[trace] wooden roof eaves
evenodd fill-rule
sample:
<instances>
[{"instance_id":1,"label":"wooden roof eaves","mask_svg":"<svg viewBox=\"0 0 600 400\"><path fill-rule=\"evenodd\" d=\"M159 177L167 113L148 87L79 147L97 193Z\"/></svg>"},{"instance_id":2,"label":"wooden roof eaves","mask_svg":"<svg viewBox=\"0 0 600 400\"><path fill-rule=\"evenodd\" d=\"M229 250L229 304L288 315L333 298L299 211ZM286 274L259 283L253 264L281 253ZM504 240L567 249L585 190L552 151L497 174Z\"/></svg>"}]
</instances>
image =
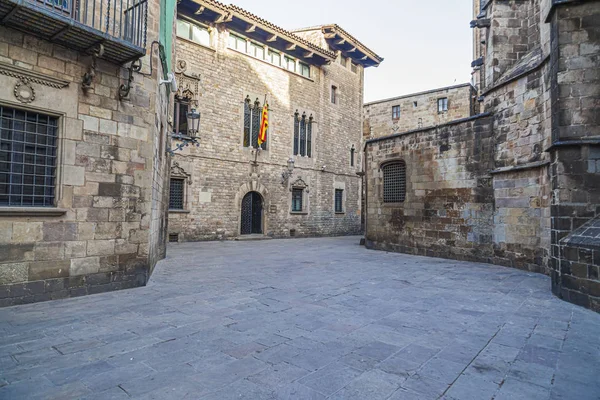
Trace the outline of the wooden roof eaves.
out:
<instances>
[{"instance_id":1,"label":"wooden roof eaves","mask_svg":"<svg viewBox=\"0 0 600 400\"><path fill-rule=\"evenodd\" d=\"M331 25L325 25L321 27L321 29L324 35L333 34L339 37L346 42L352 43L352 46L359 50L361 52L369 57L376 66L382 62L383 62L384 58L379 56L350 34L336 24Z\"/></svg>"}]
</instances>

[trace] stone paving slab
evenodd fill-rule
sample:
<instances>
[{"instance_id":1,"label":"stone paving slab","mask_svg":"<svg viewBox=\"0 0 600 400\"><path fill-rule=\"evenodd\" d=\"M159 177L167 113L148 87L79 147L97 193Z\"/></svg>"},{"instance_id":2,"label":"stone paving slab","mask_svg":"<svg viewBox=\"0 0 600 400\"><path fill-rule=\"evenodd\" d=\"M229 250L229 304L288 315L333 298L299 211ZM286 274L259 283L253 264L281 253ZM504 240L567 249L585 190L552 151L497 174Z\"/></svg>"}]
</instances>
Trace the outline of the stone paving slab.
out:
<instances>
[{"instance_id":1,"label":"stone paving slab","mask_svg":"<svg viewBox=\"0 0 600 400\"><path fill-rule=\"evenodd\" d=\"M600 341L600 315L553 298L548 277L497 266L371 251L359 246L356 237L243 242L188 243L170 246L168 258L160 263L147 287L84 297L0 309L0 399L219 399L302 399L408 400L413 399L481 400L488 399L600 399Z\"/></svg>"}]
</instances>

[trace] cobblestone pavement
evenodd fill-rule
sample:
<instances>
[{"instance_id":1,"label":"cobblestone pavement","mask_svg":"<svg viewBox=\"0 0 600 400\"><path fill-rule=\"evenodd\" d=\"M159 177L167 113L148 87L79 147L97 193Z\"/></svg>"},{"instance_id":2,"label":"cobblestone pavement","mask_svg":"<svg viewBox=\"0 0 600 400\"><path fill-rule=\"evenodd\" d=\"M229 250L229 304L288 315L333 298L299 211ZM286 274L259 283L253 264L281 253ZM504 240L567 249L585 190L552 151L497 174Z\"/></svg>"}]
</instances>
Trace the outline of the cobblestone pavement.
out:
<instances>
[{"instance_id":1,"label":"cobblestone pavement","mask_svg":"<svg viewBox=\"0 0 600 400\"><path fill-rule=\"evenodd\" d=\"M189 243L170 247L168 259L160 263L148 287L44 303L0 309L0 399L250 399L496 399L600 399L600 340L600 315L551 297L549 277L496 266L370 251L357 245L358 237L239 242Z\"/></svg>"}]
</instances>

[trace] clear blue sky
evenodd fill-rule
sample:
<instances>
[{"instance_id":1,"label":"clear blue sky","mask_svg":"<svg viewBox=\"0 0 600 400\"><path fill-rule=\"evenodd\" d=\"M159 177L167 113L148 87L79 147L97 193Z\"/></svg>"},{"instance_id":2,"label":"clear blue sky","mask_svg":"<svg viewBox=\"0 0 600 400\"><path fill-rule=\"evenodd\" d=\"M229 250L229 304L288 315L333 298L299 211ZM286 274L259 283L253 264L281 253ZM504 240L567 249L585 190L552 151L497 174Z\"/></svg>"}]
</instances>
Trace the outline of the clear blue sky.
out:
<instances>
[{"instance_id":1,"label":"clear blue sky","mask_svg":"<svg viewBox=\"0 0 600 400\"><path fill-rule=\"evenodd\" d=\"M235 4L285 29L291 29L330 23L336 23L386 60L379 67L366 69L365 101L371 101L470 81L472 54L472 34L469 23L472 18L472 0L304 0L300 2L285 0L221 0L227 4Z\"/></svg>"}]
</instances>

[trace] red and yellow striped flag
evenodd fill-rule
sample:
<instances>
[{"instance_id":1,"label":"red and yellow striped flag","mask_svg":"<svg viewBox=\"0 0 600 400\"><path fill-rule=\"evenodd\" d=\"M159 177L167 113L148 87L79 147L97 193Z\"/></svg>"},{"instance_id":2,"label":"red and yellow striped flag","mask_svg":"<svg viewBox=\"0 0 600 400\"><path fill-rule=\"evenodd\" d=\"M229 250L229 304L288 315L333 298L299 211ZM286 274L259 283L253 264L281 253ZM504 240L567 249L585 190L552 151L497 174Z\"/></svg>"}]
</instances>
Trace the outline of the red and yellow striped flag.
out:
<instances>
[{"instance_id":1,"label":"red and yellow striped flag","mask_svg":"<svg viewBox=\"0 0 600 400\"><path fill-rule=\"evenodd\" d=\"M268 104L265 102L262 113L260 130L259 133L258 140L258 144L259 146L266 142L267 138L268 124L269 126L268 115Z\"/></svg>"}]
</instances>

